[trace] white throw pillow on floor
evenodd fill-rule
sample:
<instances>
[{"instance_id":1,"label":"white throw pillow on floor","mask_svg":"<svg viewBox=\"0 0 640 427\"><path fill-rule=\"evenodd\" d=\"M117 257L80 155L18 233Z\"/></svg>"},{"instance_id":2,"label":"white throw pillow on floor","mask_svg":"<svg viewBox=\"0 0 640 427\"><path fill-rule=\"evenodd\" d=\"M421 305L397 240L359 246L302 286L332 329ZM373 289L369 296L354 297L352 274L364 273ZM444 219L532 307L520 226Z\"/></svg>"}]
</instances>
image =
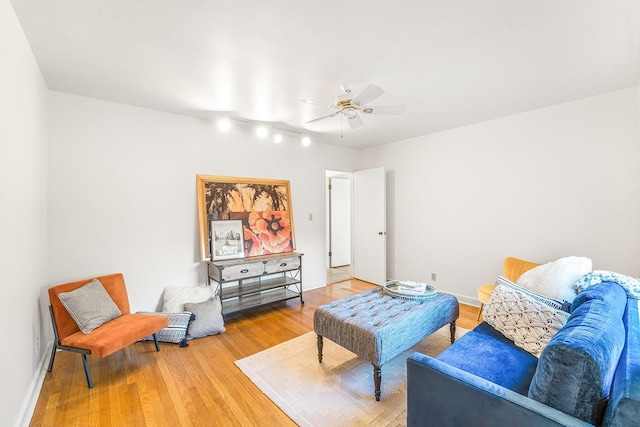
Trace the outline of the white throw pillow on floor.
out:
<instances>
[{"instance_id":1,"label":"white throw pillow on floor","mask_svg":"<svg viewBox=\"0 0 640 427\"><path fill-rule=\"evenodd\" d=\"M162 311L169 313L177 313L185 311L184 306L185 303L198 303L206 301L216 296L214 287L210 286L183 287L179 286L169 286L164 289L163 296L163 306Z\"/></svg>"}]
</instances>

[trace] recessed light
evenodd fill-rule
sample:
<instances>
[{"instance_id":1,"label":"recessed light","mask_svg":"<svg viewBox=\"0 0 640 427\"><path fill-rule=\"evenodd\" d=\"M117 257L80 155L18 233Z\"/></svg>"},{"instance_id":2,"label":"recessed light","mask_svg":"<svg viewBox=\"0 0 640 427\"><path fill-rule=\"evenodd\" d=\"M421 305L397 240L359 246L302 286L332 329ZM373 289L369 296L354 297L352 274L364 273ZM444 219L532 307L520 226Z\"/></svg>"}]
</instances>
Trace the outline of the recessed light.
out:
<instances>
[{"instance_id":1,"label":"recessed light","mask_svg":"<svg viewBox=\"0 0 640 427\"><path fill-rule=\"evenodd\" d=\"M283 139L283 138L282 134L278 133L275 133L273 137L275 143L281 143Z\"/></svg>"},{"instance_id":2,"label":"recessed light","mask_svg":"<svg viewBox=\"0 0 640 427\"><path fill-rule=\"evenodd\" d=\"M309 146L311 142L310 138L307 136L303 136L301 140L302 145L305 146Z\"/></svg>"}]
</instances>

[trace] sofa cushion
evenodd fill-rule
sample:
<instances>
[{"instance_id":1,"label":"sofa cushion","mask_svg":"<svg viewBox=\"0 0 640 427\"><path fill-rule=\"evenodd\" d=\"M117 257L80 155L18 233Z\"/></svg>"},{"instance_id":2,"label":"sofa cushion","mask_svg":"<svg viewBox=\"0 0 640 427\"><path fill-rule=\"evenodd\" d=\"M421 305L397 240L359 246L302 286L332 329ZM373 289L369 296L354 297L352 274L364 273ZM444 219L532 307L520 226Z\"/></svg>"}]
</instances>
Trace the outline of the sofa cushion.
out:
<instances>
[{"instance_id":1,"label":"sofa cushion","mask_svg":"<svg viewBox=\"0 0 640 427\"><path fill-rule=\"evenodd\" d=\"M168 321L166 317L162 316L157 316L135 313L137 314L124 314L108 322L96 329L90 334L84 334L80 331L61 339L61 345L66 346L83 349L90 350L92 355L103 357L107 356L137 341L142 337L152 334L168 326Z\"/></svg>"},{"instance_id":2,"label":"sofa cushion","mask_svg":"<svg viewBox=\"0 0 640 427\"><path fill-rule=\"evenodd\" d=\"M93 279L92 281L72 291L59 293L58 297L71 316L77 324L79 329L85 334L88 334L105 323L121 315L121 312L98 279Z\"/></svg>"},{"instance_id":3,"label":"sofa cushion","mask_svg":"<svg viewBox=\"0 0 640 427\"><path fill-rule=\"evenodd\" d=\"M520 286L527 288L537 293L556 299L572 302L576 295L574 284L580 277L592 271L592 263L591 259L584 257L569 256L541 265L523 273L518 279L516 283Z\"/></svg>"},{"instance_id":4,"label":"sofa cushion","mask_svg":"<svg viewBox=\"0 0 640 427\"><path fill-rule=\"evenodd\" d=\"M569 316L567 312L547 305L545 298L518 287L499 283L495 288L490 299L484 307L483 319L506 337L511 340L519 347L538 357L551 338L563 327Z\"/></svg>"},{"instance_id":5,"label":"sofa cushion","mask_svg":"<svg viewBox=\"0 0 640 427\"><path fill-rule=\"evenodd\" d=\"M534 356L520 348L516 347L513 343L485 322L483 322L473 330L467 333L435 358L439 360L526 396L532 378L535 372L537 360Z\"/></svg>"},{"instance_id":6,"label":"sofa cushion","mask_svg":"<svg viewBox=\"0 0 640 427\"><path fill-rule=\"evenodd\" d=\"M608 298L604 300L594 298L583 301L578 301L567 323L552 339L541 354L536 372L532 380L528 395L538 401L588 422L598 425L602 420L614 373L625 342L625 330L618 305L620 300L616 298ZM595 286L610 286L608 283Z\"/></svg>"}]
</instances>

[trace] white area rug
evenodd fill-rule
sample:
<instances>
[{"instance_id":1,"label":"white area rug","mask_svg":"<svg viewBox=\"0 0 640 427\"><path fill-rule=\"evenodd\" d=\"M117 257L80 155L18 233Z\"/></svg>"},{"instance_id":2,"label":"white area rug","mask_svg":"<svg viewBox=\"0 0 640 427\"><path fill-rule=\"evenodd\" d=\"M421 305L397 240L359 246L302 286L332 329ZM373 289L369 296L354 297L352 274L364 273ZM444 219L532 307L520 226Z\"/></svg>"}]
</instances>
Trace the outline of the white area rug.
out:
<instances>
[{"instance_id":1,"label":"white area rug","mask_svg":"<svg viewBox=\"0 0 640 427\"><path fill-rule=\"evenodd\" d=\"M406 358L415 351L434 356L450 345L448 325L382 366L381 401L375 402L372 364L359 358L353 353L325 338L323 350L323 363L318 363L317 357L316 334L311 332L235 362L245 375L295 422L301 426L400 426L406 424ZM463 335L468 330L457 328L456 337Z\"/></svg>"}]
</instances>

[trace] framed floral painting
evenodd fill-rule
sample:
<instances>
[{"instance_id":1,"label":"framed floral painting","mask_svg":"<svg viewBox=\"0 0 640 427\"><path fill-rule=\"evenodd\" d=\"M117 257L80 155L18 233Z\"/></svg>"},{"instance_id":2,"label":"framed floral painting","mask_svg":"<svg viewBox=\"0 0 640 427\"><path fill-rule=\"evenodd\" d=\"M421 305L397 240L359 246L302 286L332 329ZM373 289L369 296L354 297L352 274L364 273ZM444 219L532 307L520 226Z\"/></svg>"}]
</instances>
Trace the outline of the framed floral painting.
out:
<instances>
[{"instance_id":1,"label":"framed floral painting","mask_svg":"<svg viewBox=\"0 0 640 427\"><path fill-rule=\"evenodd\" d=\"M221 259L216 256L212 257L212 230L212 224L217 224L221 221L232 221L236 224L241 224L242 235L245 257L291 252L295 250L295 243L289 181L203 175L196 175L201 261Z\"/></svg>"}]
</instances>

